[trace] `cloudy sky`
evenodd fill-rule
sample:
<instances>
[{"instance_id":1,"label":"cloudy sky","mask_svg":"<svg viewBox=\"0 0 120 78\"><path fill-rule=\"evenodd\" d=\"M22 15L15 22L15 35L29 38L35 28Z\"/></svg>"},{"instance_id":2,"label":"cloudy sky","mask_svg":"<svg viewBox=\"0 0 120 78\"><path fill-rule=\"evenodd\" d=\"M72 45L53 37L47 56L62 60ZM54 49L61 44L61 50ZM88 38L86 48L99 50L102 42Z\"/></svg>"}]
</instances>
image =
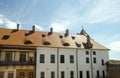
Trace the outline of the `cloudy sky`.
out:
<instances>
[{"instance_id":1,"label":"cloudy sky","mask_svg":"<svg viewBox=\"0 0 120 78\"><path fill-rule=\"evenodd\" d=\"M36 25L36 30L41 31L49 31L49 27L53 27L54 31L57 32L63 32L67 29L69 29L71 34L74 34L79 33L83 26L87 33L95 40L103 45L107 47L111 50L109 54L110 55L110 59L115 59L120 60L120 0L0 0L0 28L16 28L16 24L18 23L22 26L20 26L21 29L30 30L32 27L32 25Z\"/></svg>"}]
</instances>

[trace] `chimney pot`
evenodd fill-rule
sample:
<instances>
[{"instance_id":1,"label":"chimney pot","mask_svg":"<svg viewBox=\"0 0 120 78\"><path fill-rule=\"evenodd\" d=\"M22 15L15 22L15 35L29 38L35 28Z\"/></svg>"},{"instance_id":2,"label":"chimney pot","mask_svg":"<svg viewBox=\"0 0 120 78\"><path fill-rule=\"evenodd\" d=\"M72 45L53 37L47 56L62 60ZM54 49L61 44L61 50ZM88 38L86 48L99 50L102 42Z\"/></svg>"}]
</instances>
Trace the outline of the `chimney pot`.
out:
<instances>
[{"instance_id":1,"label":"chimney pot","mask_svg":"<svg viewBox=\"0 0 120 78\"><path fill-rule=\"evenodd\" d=\"M69 30L67 29L65 33L65 36L68 36L69 34Z\"/></svg>"},{"instance_id":2,"label":"chimney pot","mask_svg":"<svg viewBox=\"0 0 120 78\"><path fill-rule=\"evenodd\" d=\"M17 24L17 30L19 30L19 26L21 25Z\"/></svg>"},{"instance_id":3,"label":"chimney pot","mask_svg":"<svg viewBox=\"0 0 120 78\"><path fill-rule=\"evenodd\" d=\"M51 26L50 31L51 35L53 32L53 28Z\"/></svg>"},{"instance_id":4,"label":"chimney pot","mask_svg":"<svg viewBox=\"0 0 120 78\"><path fill-rule=\"evenodd\" d=\"M35 25L32 26L32 31L35 32Z\"/></svg>"}]
</instances>

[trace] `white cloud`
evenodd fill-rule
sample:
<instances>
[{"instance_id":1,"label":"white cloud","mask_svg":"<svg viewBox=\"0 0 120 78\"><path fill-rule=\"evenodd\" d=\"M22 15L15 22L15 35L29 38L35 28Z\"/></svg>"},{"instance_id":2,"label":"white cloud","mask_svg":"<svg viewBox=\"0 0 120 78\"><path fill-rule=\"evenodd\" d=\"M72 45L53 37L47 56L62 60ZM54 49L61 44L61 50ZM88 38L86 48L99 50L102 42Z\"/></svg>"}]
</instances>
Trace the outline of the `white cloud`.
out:
<instances>
[{"instance_id":1,"label":"white cloud","mask_svg":"<svg viewBox=\"0 0 120 78\"><path fill-rule=\"evenodd\" d=\"M40 31L44 31L44 28L41 26L35 24L35 26L36 30Z\"/></svg>"},{"instance_id":2,"label":"white cloud","mask_svg":"<svg viewBox=\"0 0 120 78\"><path fill-rule=\"evenodd\" d=\"M8 19L2 15L0 15L0 24L6 26L6 28L15 29L17 27L17 23L12 21Z\"/></svg>"},{"instance_id":3,"label":"white cloud","mask_svg":"<svg viewBox=\"0 0 120 78\"><path fill-rule=\"evenodd\" d=\"M113 52L120 52L120 41L116 41L114 42L113 42L109 44L108 45L108 46L111 50Z\"/></svg>"},{"instance_id":4,"label":"white cloud","mask_svg":"<svg viewBox=\"0 0 120 78\"><path fill-rule=\"evenodd\" d=\"M119 11L120 5L119 6L120 2L119 0L101 0L99 3L98 2L94 8L90 8L92 9L84 15L83 18L85 22L92 23L107 22L119 22L120 20L119 15L120 17L120 9Z\"/></svg>"}]
</instances>

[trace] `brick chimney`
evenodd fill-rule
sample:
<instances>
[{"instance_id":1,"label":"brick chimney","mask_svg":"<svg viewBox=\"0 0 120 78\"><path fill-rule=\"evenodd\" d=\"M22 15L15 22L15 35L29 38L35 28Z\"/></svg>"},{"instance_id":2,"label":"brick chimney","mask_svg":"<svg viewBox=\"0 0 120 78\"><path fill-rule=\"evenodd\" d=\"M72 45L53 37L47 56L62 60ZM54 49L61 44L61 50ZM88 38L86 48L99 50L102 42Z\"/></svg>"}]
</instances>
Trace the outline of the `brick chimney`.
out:
<instances>
[{"instance_id":1,"label":"brick chimney","mask_svg":"<svg viewBox=\"0 0 120 78\"><path fill-rule=\"evenodd\" d=\"M69 31L68 28L65 32L65 37L69 35Z\"/></svg>"},{"instance_id":2,"label":"brick chimney","mask_svg":"<svg viewBox=\"0 0 120 78\"><path fill-rule=\"evenodd\" d=\"M53 28L51 26L50 31L51 35L53 32Z\"/></svg>"}]
</instances>

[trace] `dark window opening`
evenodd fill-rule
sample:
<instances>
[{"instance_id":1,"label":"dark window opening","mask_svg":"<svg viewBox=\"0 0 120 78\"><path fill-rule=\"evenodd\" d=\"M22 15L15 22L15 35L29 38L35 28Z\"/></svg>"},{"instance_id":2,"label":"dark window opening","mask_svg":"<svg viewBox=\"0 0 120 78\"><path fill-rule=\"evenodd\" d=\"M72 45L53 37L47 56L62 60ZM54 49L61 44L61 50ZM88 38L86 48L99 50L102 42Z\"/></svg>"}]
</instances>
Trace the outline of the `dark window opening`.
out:
<instances>
[{"instance_id":1,"label":"dark window opening","mask_svg":"<svg viewBox=\"0 0 120 78\"><path fill-rule=\"evenodd\" d=\"M89 71L86 71L86 78L90 78L90 76Z\"/></svg>"},{"instance_id":2,"label":"dark window opening","mask_svg":"<svg viewBox=\"0 0 120 78\"><path fill-rule=\"evenodd\" d=\"M51 43L49 42L44 42L43 45L51 45Z\"/></svg>"},{"instance_id":3,"label":"dark window opening","mask_svg":"<svg viewBox=\"0 0 120 78\"><path fill-rule=\"evenodd\" d=\"M60 35L59 38L63 39L62 38L64 37Z\"/></svg>"},{"instance_id":4,"label":"dark window opening","mask_svg":"<svg viewBox=\"0 0 120 78\"><path fill-rule=\"evenodd\" d=\"M51 78L55 78L55 72L53 70L51 73Z\"/></svg>"},{"instance_id":5,"label":"dark window opening","mask_svg":"<svg viewBox=\"0 0 120 78\"><path fill-rule=\"evenodd\" d=\"M69 43L64 43L63 46L70 46Z\"/></svg>"},{"instance_id":6,"label":"dark window opening","mask_svg":"<svg viewBox=\"0 0 120 78\"><path fill-rule=\"evenodd\" d=\"M104 60L102 58L101 63L102 61L102 65L104 65Z\"/></svg>"},{"instance_id":7,"label":"dark window opening","mask_svg":"<svg viewBox=\"0 0 120 78\"><path fill-rule=\"evenodd\" d=\"M32 41L28 40L24 41L24 44L33 44Z\"/></svg>"},{"instance_id":8,"label":"dark window opening","mask_svg":"<svg viewBox=\"0 0 120 78\"><path fill-rule=\"evenodd\" d=\"M103 77L104 78L105 78L105 71L104 70L102 71Z\"/></svg>"},{"instance_id":9,"label":"dark window opening","mask_svg":"<svg viewBox=\"0 0 120 78\"><path fill-rule=\"evenodd\" d=\"M74 56L72 55L70 55L70 63L74 63Z\"/></svg>"},{"instance_id":10,"label":"dark window opening","mask_svg":"<svg viewBox=\"0 0 120 78\"><path fill-rule=\"evenodd\" d=\"M5 61L10 62L12 61L12 53L6 53L5 56Z\"/></svg>"},{"instance_id":11,"label":"dark window opening","mask_svg":"<svg viewBox=\"0 0 120 78\"><path fill-rule=\"evenodd\" d=\"M83 78L83 74L82 71L79 72L80 76L79 74L80 78Z\"/></svg>"},{"instance_id":12,"label":"dark window opening","mask_svg":"<svg viewBox=\"0 0 120 78\"><path fill-rule=\"evenodd\" d=\"M51 63L55 63L55 55L51 55Z\"/></svg>"},{"instance_id":13,"label":"dark window opening","mask_svg":"<svg viewBox=\"0 0 120 78\"><path fill-rule=\"evenodd\" d=\"M93 59L93 63L96 63L97 62L95 56Z\"/></svg>"},{"instance_id":14,"label":"dark window opening","mask_svg":"<svg viewBox=\"0 0 120 78\"><path fill-rule=\"evenodd\" d=\"M40 63L44 63L45 61L45 55L44 54L40 54Z\"/></svg>"},{"instance_id":15,"label":"dark window opening","mask_svg":"<svg viewBox=\"0 0 120 78\"><path fill-rule=\"evenodd\" d=\"M100 78L99 73L99 71L97 71L97 78Z\"/></svg>"},{"instance_id":16,"label":"dark window opening","mask_svg":"<svg viewBox=\"0 0 120 78\"><path fill-rule=\"evenodd\" d=\"M96 53L97 52L93 51L93 55L96 55Z\"/></svg>"},{"instance_id":17,"label":"dark window opening","mask_svg":"<svg viewBox=\"0 0 120 78\"><path fill-rule=\"evenodd\" d=\"M70 78L74 78L74 72L72 71L70 71Z\"/></svg>"},{"instance_id":18,"label":"dark window opening","mask_svg":"<svg viewBox=\"0 0 120 78\"><path fill-rule=\"evenodd\" d=\"M24 72L20 72L19 77L20 78L25 78L25 73Z\"/></svg>"},{"instance_id":19,"label":"dark window opening","mask_svg":"<svg viewBox=\"0 0 120 78\"><path fill-rule=\"evenodd\" d=\"M45 78L44 75L45 77L45 73L43 72L41 72L41 77L39 78Z\"/></svg>"},{"instance_id":20,"label":"dark window opening","mask_svg":"<svg viewBox=\"0 0 120 78\"><path fill-rule=\"evenodd\" d=\"M86 55L89 55L89 51L86 51Z\"/></svg>"},{"instance_id":21,"label":"dark window opening","mask_svg":"<svg viewBox=\"0 0 120 78\"><path fill-rule=\"evenodd\" d=\"M64 55L60 55L60 63L64 63L65 62L64 59Z\"/></svg>"},{"instance_id":22,"label":"dark window opening","mask_svg":"<svg viewBox=\"0 0 120 78\"><path fill-rule=\"evenodd\" d=\"M61 71L61 78L65 78L64 75L64 71Z\"/></svg>"},{"instance_id":23,"label":"dark window opening","mask_svg":"<svg viewBox=\"0 0 120 78\"><path fill-rule=\"evenodd\" d=\"M45 37L47 35L42 34L42 37Z\"/></svg>"},{"instance_id":24,"label":"dark window opening","mask_svg":"<svg viewBox=\"0 0 120 78\"><path fill-rule=\"evenodd\" d=\"M20 62L26 62L26 54L25 53L21 53L20 56Z\"/></svg>"},{"instance_id":25,"label":"dark window opening","mask_svg":"<svg viewBox=\"0 0 120 78\"><path fill-rule=\"evenodd\" d=\"M70 37L74 40L75 40L75 37L74 36Z\"/></svg>"},{"instance_id":26,"label":"dark window opening","mask_svg":"<svg viewBox=\"0 0 120 78\"><path fill-rule=\"evenodd\" d=\"M4 40L7 40L10 36L9 35L5 35L1 38Z\"/></svg>"},{"instance_id":27,"label":"dark window opening","mask_svg":"<svg viewBox=\"0 0 120 78\"><path fill-rule=\"evenodd\" d=\"M86 57L86 63L89 63L89 57Z\"/></svg>"},{"instance_id":28,"label":"dark window opening","mask_svg":"<svg viewBox=\"0 0 120 78\"><path fill-rule=\"evenodd\" d=\"M81 47L81 44L80 44L76 42L75 43L77 47Z\"/></svg>"},{"instance_id":29,"label":"dark window opening","mask_svg":"<svg viewBox=\"0 0 120 78\"><path fill-rule=\"evenodd\" d=\"M28 78L34 78L34 73L33 72L29 72L28 74Z\"/></svg>"}]
</instances>

